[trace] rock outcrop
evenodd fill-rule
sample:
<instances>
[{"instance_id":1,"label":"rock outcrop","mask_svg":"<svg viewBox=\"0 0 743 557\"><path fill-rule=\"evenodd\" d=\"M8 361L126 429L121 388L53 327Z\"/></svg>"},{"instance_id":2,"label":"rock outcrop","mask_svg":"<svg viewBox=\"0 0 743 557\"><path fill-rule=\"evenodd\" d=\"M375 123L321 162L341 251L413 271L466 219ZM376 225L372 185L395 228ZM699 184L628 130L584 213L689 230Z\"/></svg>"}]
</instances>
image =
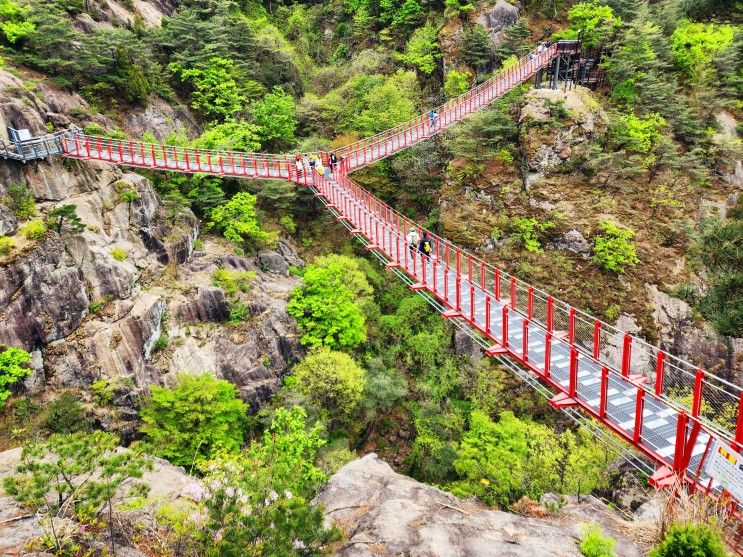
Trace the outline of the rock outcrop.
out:
<instances>
[{"instance_id":1,"label":"rock outcrop","mask_svg":"<svg viewBox=\"0 0 743 557\"><path fill-rule=\"evenodd\" d=\"M592 498L571 506L571 515L580 519L567 521L530 518L490 509L471 501L464 501L440 490L394 472L388 464L371 454L348 464L335 474L316 500L324 505L327 519L338 524L349 538L336 553L342 556L390 555L425 555L429 556L488 555L529 557L544 556L581 556L577 542L581 533L580 520L601 521L606 531L618 538L617 555L623 557L638 556L642 553L601 518L610 513L603 504ZM580 507L586 511L581 516Z\"/></svg>"}]
</instances>

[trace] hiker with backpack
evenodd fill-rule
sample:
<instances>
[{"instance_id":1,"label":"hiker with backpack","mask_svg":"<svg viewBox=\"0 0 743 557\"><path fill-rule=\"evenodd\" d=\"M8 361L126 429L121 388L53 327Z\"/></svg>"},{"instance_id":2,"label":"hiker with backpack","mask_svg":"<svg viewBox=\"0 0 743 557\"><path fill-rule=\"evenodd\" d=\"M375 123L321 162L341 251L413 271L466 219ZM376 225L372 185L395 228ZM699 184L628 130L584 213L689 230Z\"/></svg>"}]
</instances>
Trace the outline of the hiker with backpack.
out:
<instances>
[{"instance_id":1,"label":"hiker with backpack","mask_svg":"<svg viewBox=\"0 0 743 557\"><path fill-rule=\"evenodd\" d=\"M432 243L431 238L428 231L424 231L421 239L419 245L419 251L428 258L431 254L432 248Z\"/></svg>"}]
</instances>

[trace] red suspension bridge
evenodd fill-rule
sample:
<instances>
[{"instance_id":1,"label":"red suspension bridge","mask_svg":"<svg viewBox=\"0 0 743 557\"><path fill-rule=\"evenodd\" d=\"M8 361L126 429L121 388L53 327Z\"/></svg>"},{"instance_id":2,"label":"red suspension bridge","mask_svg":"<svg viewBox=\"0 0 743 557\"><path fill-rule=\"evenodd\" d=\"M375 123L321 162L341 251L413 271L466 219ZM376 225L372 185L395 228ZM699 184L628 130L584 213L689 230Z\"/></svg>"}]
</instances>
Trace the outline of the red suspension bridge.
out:
<instances>
[{"instance_id":1,"label":"red suspension bridge","mask_svg":"<svg viewBox=\"0 0 743 557\"><path fill-rule=\"evenodd\" d=\"M506 273L439 236L431 234L433 250L429 257L407 247L406 236L412 227L422 232L422 228L351 181L348 174L425 140L483 108L519 84L527 81L573 44L560 42L540 49L461 96L438 107L436 119L427 113L392 129L337 150L342 162L332 176L296 169L294 156L197 149L83 135L77 131L31 140L24 145L20 153L42 153L33 159L60 153L66 157L152 169L256 179L283 179L310 187L339 221L392 269L411 283L411 288L434 300L444 318L456 320L488 344L487 354L518 365L525 380L537 380L552 391L551 405L574 415L576 409L602 425L653 463L650 482L659 487L670 486L679 479L693 489L718 497L729 497L734 506L743 499L742 461L738 452L743 446L743 402L741 388L614 327Z\"/></svg>"}]
</instances>

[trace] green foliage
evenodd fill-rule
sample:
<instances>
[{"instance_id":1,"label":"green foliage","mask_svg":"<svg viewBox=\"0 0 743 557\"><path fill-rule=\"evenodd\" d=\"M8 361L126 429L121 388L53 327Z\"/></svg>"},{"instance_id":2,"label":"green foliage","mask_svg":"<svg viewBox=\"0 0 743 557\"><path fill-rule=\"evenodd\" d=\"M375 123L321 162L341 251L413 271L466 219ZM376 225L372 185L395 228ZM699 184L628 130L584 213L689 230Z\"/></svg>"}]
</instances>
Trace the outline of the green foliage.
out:
<instances>
[{"instance_id":1,"label":"green foliage","mask_svg":"<svg viewBox=\"0 0 743 557\"><path fill-rule=\"evenodd\" d=\"M300 339L301 343L309 347L326 346L333 349L353 350L366 339L366 325L364 316L359 302L372 291L356 260L345 256L329 255L318 258L304 270L301 286L293 290L287 309L288 313L297 319L302 335Z\"/></svg>"},{"instance_id":2,"label":"green foliage","mask_svg":"<svg viewBox=\"0 0 743 557\"><path fill-rule=\"evenodd\" d=\"M280 217L279 222L280 226L289 234L294 234L297 229L296 223L292 217L288 215L283 215L285 216Z\"/></svg>"},{"instance_id":3,"label":"green foliage","mask_svg":"<svg viewBox=\"0 0 743 557\"><path fill-rule=\"evenodd\" d=\"M150 91L150 85L141 65L135 62L131 55L122 47L117 48L117 59L120 77L119 88L125 100L131 103L145 105Z\"/></svg>"},{"instance_id":4,"label":"green foliage","mask_svg":"<svg viewBox=\"0 0 743 557\"><path fill-rule=\"evenodd\" d=\"M5 346L0 344L0 411L2 411L6 402L11 395L10 386L31 374L31 370L28 365L30 361L30 354L24 350L19 348Z\"/></svg>"},{"instance_id":5,"label":"green foliage","mask_svg":"<svg viewBox=\"0 0 743 557\"><path fill-rule=\"evenodd\" d=\"M502 63L507 59L514 57L518 60L533 50L534 46L530 38L530 33L527 21L523 18L519 18L513 25L506 27L502 41L494 52L496 61Z\"/></svg>"},{"instance_id":6,"label":"green foliage","mask_svg":"<svg viewBox=\"0 0 743 557\"><path fill-rule=\"evenodd\" d=\"M457 450L454 465L461 478L450 485L454 494L465 496L475 496L489 504L506 505L526 495L537 501L546 490L568 493L586 493L605 482L606 469L613 455L604 454L601 446L588 434L582 430L575 432L568 430L558 435L550 428L541 424L516 418L511 411L501 412L499 422L494 422L483 412L474 409L470 417L470 429L464 436Z\"/></svg>"},{"instance_id":7,"label":"green foliage","mask_svg":"<svg viewBox=\"0 0 743 557\"><path fill-rule=\"evenodd\" d=\"M15 241L11 238L3 235L0 239L0 256L7 256L12 252L15 247Z\"/></svg>"},{"instance_id":8,"label":"green foliage","mask_svg":"<svg viewBox=\"0 0 743 557\"><path fill-rule=\"evenodd\" d=\"M236 296L239 292L249 292L252 287L252 282L256 277L256 273L252 271L246 271L230 270L220 266L216 269L212 275L213 284L225 291L228 296L232 297Z\"/></svg>"},{"instance_id":9,"label":"green foliage","mask_svg":"<svg viewBox=\"0 0 743 557\"><path fill-rule=\"evenodd\" d=\"M403 399L408 393L408 387L404 377L393 368L387 367L382 358L374 358L368 362L367 367L366 380L362 402L367 417L375 418L378 413L387 412Z\"/></svg>"},{"instance_id":10,"label":"green foliage","mask_svg":"<svg viewBox=\"0 0 743 557\"><path fill-rule=\"evenodd\" d=\"M50 432L60 434L70 434L85 431L90 428L90 424L86 416L83 408L73 393L69 392L64 392L57 398L48 405L46 416L43 423L44 428Z\"/></svg>"},{"instance_id":11,"label":"green foliage","mask_svg":"<svg viewBox=\"0 0 743 557\"><path fill-rule=\"evenodd\" d=\"M68 204L52 209L47 216L47 222L52 225L57 234L61 234L64 229L71 234L79 234L84 231L85 227L81 220L77 215L76 210L76 206L72 204Z\"/></svg>"},{"instance_id":12,"label":"green foliage","mask_svg":"<svg viewBox=\"0 0 743 557\"><path fill-rule=\"evenodd\" d=\"M680 70L695 81L699 81L700 73L710 64L717 53L726 49L732 44L735 32L735 27L728 25L722 25L695 23L685 20L674 31L670 39L671 49L675 63Z\"/></svg>"},{"instance_id":13,"label":"green foliage","mask_svg":"<svg viewBox=\"0 0 743 557\"><path fill-rule=\"evenodd\" d=\"M476 162L483 162L491 159L503 148L508 146L517 139L518 130L514 121L507 111L507 104L503 102L496 102L493 107L479 111L471 116L447 133L446 144L455 156L465 157Z\"/></svg>"},{"instance_id":14,"label":"green foliage","mask_svg":"<svg viewBox=\"0 0 743 557\"><path fill-rule=\"evenodd\" d=\"M35 31L36 27L33 22L28 20L31 10L30 6L20 6L12 0L0 0L0 30L8 42L12 44L25 40Z\"/></svg>"},{"instance_id":15,"label":"green foliage","mask_svg":"<svg viewBox=\"0 0 743 557\"><path fill-rule=\"evenodd\" d=\"M168 68L183 81L191 83L194 89L191 106L208 116L219 121L223 121L234 117L243 110L248 98L242 92L237 81L240 77L240 71L232 60L219 57L214 57L210 59L207 67L187 69L177 63L171 63Z\"/></svg>"},{"instance_id":16,"label":"green foliage","mask_svg":"<svg viewBox=\"0 0 743 557\"><path fill-rule=\"evenodd\" d=\"M233 301L228 304L228 322L231 324L236 325L246 320L249 314L249 309L247 305L242 302L238 301Z\"/></svg>"},{"instance_id":17,"label":"green foliage","mask_svg":"<svg viewBox=\"0 0 743 557\"><path fill-rule=\"evenodd\" d=\"M543 250L539 241L539 235L555 227L552 221L540 223L535 218L525 218L517 217L512 220L515 227L515 235L523 241L524 247L527 251L542 254Z\"/></svg>"},{"instance_id":18,"label":"green foliage","mask_svg":"<svg viewBox=\"0 0 743 557\"><path fill-rule=\"evenodd\" d=\"M351 357L344 353L322 348L310 354L295 367L293 374L301 391L305 393L312 402L329 411L331 417L340 421L347 421L353 417L363 397L366 381L365 372Z\"/></svg>"},{"instance_id":19,"label":"green foliage","mask_svg":"<svg viewBox=\"0 0 743 557\"><path fill-rule=\"evenodd\" d=\"M724 557L728 555L722 537L719 532L707 524L701 523L697 524L676 524L672 525L663 541L650 552L650 557L685 557L689 556L710 557Z\"/></svg>"},{"instance_id":20,"label":"green foliage","mask_svg":"<svg viewBox=\"0 0 743 557\"><path fill-rule=\"evenodd\" d=\"M415 67L424 75L431 75L437 67L438 61L442 56L440 47L437 41L438 33L437 29L432 24L428 23L422 27L417 28L413 33L406 46L406 53L398 56L400 60Z\"/></svg>"},{"instance_id":21,"label":"green foliage","mask_svg":"<svg viewBox=\"0 0 743 557\"><path fill-rule=\"evenodd\" d=\"M23 226L20 229L21 234L28 239L34 240L42 237L46 232L47 228L44 222L40 219L35 219L28 222Z\"/></svg>"},{"instance_id":22,"label":"green foliage","mask_svg":"<svg viewBox=\"0 0 743 557\"><path fill-rule=\"evenodd\" d=\"M117 450L118 440L114 435L99 431L89 433L76 433L68 435L52 435L46 442L35 442L23 448L20 464L16 467L15 474L6 478L3 485L8 494L40 518L39 523L57 554L64 554L66 540L60 533L60 527L54 524L65 516L85 522L100 522L108 527L111 552L115 554L115 525L109 518L114 507L147 495L148 488L145 484L135 481L143 476L144 471L152 468L151 463L139 453L132 450Z\"/></svg>"},{"instance_id":23,"label":"green foliage","mask_svg":"<svg viewBox=\"0 0 743 557\"><path fill-rule=\"evenodd\" d=\"M295 131L297 127L296 106L293 97L281 89L277 88L267 94L260 100L253 103L250 110L253 120L259 129L259 136L263 145L267 148L275 150L286 149L295 143Z\"/></svg>"},{"instance_id":24,"label":"green foliage","mask_svg":"<svg viewBox=\"0 0 743 557\"><path fill-rule=\"evenodd\" d=\"M583 536L579 547L580 553L586 557L613 557L616 540L610 536L605 537L602 533L601 527L597 524L585 524L583 530Z\"/></svg>"},{"instance_id":25,"label":"green foliage","mask_svg":"<svg viewBox=\"0 0 743 557\"><path fill-rule=\"evenodd\" d=\"M595 48L600 45L605 45L610 38L621 28L621 19L615 15L612 8L596 0L588 2L582 2L573 6L568 13L569 29L554 38L570 39L581 38L585 48Z\"/></svg>"},{"instance_id":26,"label":"green foliage","mask_svg":"<svg viewBox=\"0 0 743 557\"><path fill-rule=\"evenodd\" d=\"M631 241L634 236L634 231L621 227L610 221L601 221L598 226L600 231L594 239L593 254L592 260L605 269L612 272L621 273L625 271L627 267L636 265L639 261L635 246Z\"/></svg>"},{"instance_id":27,"label":"green foliage","mask_svg":"<svg viewBox=\"0 0 743 557\"><path fill-rule=\"evenodd\" d=\"M666 124L665 120L657 113L651 113L641 117L638 117L633 114L628 114L619 116L612 130L614 138L618 146L637 153L648 154L652 152L659 143L661 136L661 132Z\"/></svg>"},{"instance_id":28,"label":"green foliage","mask_svg":"<svg viewBox=\"0 0 743 557\"><path fill-rule=\"evenodd\" d=\"M127 259L128 254L127 253L123 248L113 248L111 251L111 256L117 261L121 262Z\"/></svg>"},{"instance_id":29,"label":"green foliage","mask_svg":"<svg viewBox=\"0 0 743 557\"><path fill-rule=\"evenodd\" d=\"M384 80L370 88L364 97L364 103L365 107L358 112L353 123L354 128L364 135L371 135L391 128L413 118L417 115L415 104L412 92L416 90L416 79L414 73L399 71L390 78Z\"/></svg>"},{"instance_id":30,"label":"green foliage","mask_svg":"<svg viewBox=\"0 0 743 557\"><path fill-rule=\"evenodd\" d=\"M478 24L465 30L461 36L460 51L460 55L463 61L477 71L483 70L493 61L493 50L491 41L485 28L482 25Z\"/></svg>"},{"instance_id":31,"label":"green foliage","mask_svg":"<svg viewBox=\"0 0 743 557\"><path fill-rule=\"evenodd\" d=\"M261 130L257 125L250 124L243 120L229 121L222 123L214 124L209 127L193 142L193 146L198 148L224 150L252 152L258 151L261 147Z\"/></svg>"},{"instance_id":32,"label":"green foliage","mask_svg":"<svg viewBox=\"0 0 743 557\"><path fill-rule=\"evenodd\" d=\"M470 73L466 71L451 70L447 74L444 86L444 91L449 99L455 98L463 94L468 90L471 77Z\"/></svg>"},{"instance_id":33,"label":"green foliage","mask_svg":"<svg viewBox=\"0 0 743 557\"><path fill-rule=\"evenodd\" d=\"M151 350L151 354L153 354L163 350L168 347L169 341L169 337L166 333L162 333L156 340L153 345Z\"/></svg>"},{"instance_id":34,"label":"green foliage","mask_svg":"<svg viewBox=\"0 0 743 557\"><path fill-rule=\"evenodd\" d=\"M31 189L24 183L12 184L8 186L8 203L14 214L18 219L23 220L29 218L36 210L35 198Z\"/></svg>"},{"instance_id":35,"label":"green foliage","mask_svg":"<svg viewBox=\"0 0 743 557\"><path fill-rule=\"evenodd\" d=\"M136 201L140 199L140 197L135 188L131 188L124 191L120 194L120 198L121 202L126 203L131 203Z\"/></svg>"},{"instance_id":36,"label":"green foliage","mask_svg":"<svg viewBox=\"0 0 743 557\"><path fill-rule=\"evenodd\" d=\"M261 555L265 554L286 555L320 555L324 546L339 537L335 529L328 530L323 525L323 513L321 507L309 504L320 483L326 480L324 473L314 465L318 450L324 445L318 425L308 431L306 424L306 413L302 408L295 406L290 409L278 409L269 428L265 431L262 442L254 442L246 453L239 458L219 459L209 464L205 481L204 505L207 513L206 522L190 530L197 533L197 540L207 552L222 555Z\"/></svg>"},{"instance_id":37,"label":"green foliage","mask_svg":"<svg viewBox=\"0 0 743 557\"><path fill-rule=\"evenodd\" d=\"M241 448L246 420L247 405L237 398L237 389L229 382L216 379L211 374L205 373L198 376L183 374L177 378L173 388L153 386L150 391L150 396L141 410L143 425L141 430L146 436L156 454L165 458L174 464L189 468L212 459L219 454L235 454Z\"/></svg>"},{"instance_id":38,"label":"green foliage","mask_svg":"<svg viewBox=\"0 0 743 557\"><path fill-rule=\"evenodd\" d=\"M114 397L116 388L115 384L105 379L101 379L91 383L91 392L96 403L100 406L106 406L112 404Z\"/></svg>"},{"instance_id":39,"label":"green foliage","mask_svg":"<svg viewBox=\"0 0 743 557\"><path fill-rule=\"evenodd\" d=\"M701 312L712 321L716 330L721 334L737 337L743 335L743 260L743 219L732 219L728 221L711 220L703 223L701 236L696 240L694 250L698 258L705 266L709 274L710 286L704 293L700 302Z\"/></svg>"},{"instance_id":40,"label":"green foliage","mask_svg":"<svg viewBox=\"0 0 743 557\"><path fill-rule=\"evenodd\" d=\"M239 192L225 204L214 208L211 212L208 228L221 231L226 238L239 244L246 243L252 246L257 246L269 239L269 235L261 229L257 220L256 203L256 197L246 192Z\"/></svg>"}]
</instances>

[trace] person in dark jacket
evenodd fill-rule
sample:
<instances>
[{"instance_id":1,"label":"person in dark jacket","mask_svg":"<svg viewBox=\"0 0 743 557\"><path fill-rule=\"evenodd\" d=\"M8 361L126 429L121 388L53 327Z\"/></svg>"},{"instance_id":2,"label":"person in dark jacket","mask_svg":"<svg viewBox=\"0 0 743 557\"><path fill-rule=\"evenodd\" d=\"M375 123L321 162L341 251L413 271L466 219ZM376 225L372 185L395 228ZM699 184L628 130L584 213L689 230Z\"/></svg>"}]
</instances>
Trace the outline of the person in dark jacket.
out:
<instances>
[{"instance_id":1,"label":"person in dark jacket","mask_svg":"<svg viewBox=\"0 0 743 557\"><path fill-rule=\"evenodd\" d=\"M329 156L329 165L332 173L335 174L337 169L338 163L338 159L335 153L331 152Z\"/></svg>"},{"instance_id":2,"label":"person in dark jacket","mask_svg":"<svg viewBox=\"0 0 743 557\"><path fill-rule=\"evenodd\" d=\"M424 231L421 239L419 245L419 251L426 256L430 256L432 249L432 245L431 238L428 231Z\"/></svg>"}]
</instances>

